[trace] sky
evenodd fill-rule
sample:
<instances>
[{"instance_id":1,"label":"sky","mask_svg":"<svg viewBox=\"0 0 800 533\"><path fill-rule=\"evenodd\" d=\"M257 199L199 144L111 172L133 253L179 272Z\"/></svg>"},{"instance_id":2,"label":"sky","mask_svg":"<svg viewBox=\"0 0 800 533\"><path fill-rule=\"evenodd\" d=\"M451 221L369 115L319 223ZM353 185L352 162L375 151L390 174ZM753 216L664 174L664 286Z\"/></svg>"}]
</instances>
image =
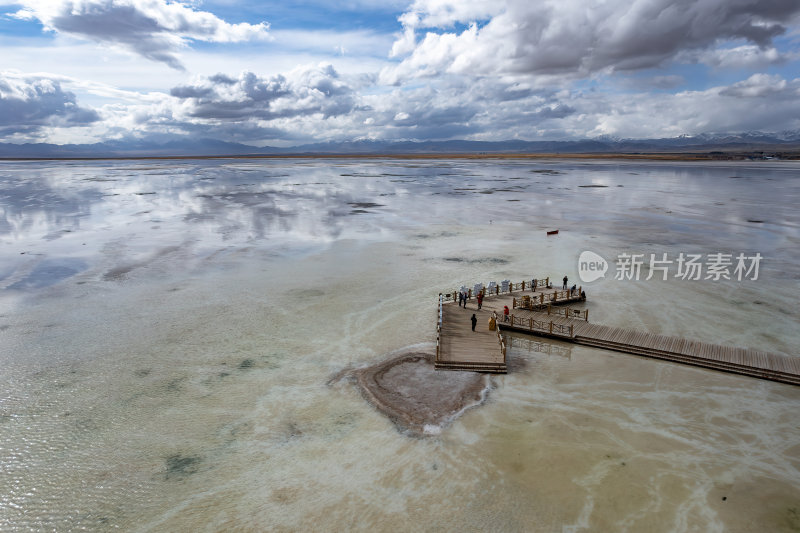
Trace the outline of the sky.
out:
<instances>
[{"instance_id":1,"label":"sky","mask_svg":"<svg viewBox=\"0 0 800 533\"><path fill-rule=\"evenodd\" d=\"M780 132L800 130L800 0L306 0L278 2L123 0L0 0L0 142L74 144L186 137L215 139L259 146L289 146L317 142L364 140L569 140L608 136L619 138L662 138L716 132Z\"/></svg>"}]
</instances>

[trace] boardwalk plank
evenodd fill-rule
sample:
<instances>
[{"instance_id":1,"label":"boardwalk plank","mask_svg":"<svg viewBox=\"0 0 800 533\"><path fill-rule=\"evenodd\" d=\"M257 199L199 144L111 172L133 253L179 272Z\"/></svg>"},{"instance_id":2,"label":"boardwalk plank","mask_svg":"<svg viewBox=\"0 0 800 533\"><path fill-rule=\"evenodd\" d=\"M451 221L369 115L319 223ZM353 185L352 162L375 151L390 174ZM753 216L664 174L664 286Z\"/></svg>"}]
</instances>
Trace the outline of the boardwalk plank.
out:
<instances>
[{"instance_id":1,"label":"boardwalk plank","mask_svg":"<svg viewBox=\"0 0 800 533\"><path fill-rule=\"evenodd\" d=\"M651 350L662 350L664 346L665 342L661 336L656 334L647 334L644 338L642 343L644 348Z\"/></svg>"},{"instance_id":2,"label":"boardwalk plank","mask_svg":"<svg viewBox=\"0 0 800 533\"><path fill-rule=\"evenodd\" d=\"M505 366L496 332L489 331L488 326L489 310L465 309L451 303L443 305L443 324L440 339L440 353L437 362L441 364L454 365L462 364L466 366L480 364L499 367ZM475 333L471 329L470 318L474 312L478 321Z\"/></svg>"}]
</instances>

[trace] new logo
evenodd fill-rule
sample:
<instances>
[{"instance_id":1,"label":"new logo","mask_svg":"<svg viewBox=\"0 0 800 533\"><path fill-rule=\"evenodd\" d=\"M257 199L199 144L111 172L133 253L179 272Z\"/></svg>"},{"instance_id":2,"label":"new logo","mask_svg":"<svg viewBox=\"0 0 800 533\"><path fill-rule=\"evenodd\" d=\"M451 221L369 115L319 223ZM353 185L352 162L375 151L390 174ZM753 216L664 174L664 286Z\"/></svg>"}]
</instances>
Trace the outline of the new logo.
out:
<instances>
[{"instance_id":1,"label":"new logo","mask_svg":"<svg viewBox=\"0 0 800 533\"><path fill-rule=\"evenodd\" d=\"M603 257L591 251L585 251L580 254L578 262L579 262L578 269L579 276L582 282L587 283L594 281L600 278L604 278L608 268L608 263Z\"/></svg>"}]
</instances>

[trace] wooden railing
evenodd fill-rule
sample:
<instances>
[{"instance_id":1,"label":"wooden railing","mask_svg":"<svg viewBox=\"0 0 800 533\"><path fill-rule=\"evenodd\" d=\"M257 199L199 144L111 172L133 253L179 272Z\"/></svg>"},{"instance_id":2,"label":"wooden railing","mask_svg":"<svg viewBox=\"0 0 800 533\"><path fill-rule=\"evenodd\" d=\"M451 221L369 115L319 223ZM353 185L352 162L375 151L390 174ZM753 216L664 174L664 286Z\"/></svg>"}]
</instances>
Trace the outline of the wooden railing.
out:
<instances>
[{"instance_id":1,"label":"wooden railing","mask_svg":"<svg viewBox=\"0 0 800 533\"><path fill-rule=\"evenodd\" d=\"M515 297L513 303L513 308L522 309L541 312L545 312L549 315L574 319L580 319L588 321L588 309L578 309L570 307L561 307L555 306L550 302L532 304L524 299L517 300Z\"/></svg>"},{"instance_id":2,"label":"wooden railing","mask_svg":"<svg viewBox=\"0 0 800 533\"><path fill-rule=\"evenodd\" d=\"M436 353L436 361L438 362L440 359L441 332L443 323L443 304L444 298L442 294L440 294L439 297L438 313L437 330Z\"/></svg>"},{"instance_id":3,"label":"wooden railing","mask_svg":"<svg viewBox=\"0 0 800 533\"><path fill-rule=\"evenodd\" d=\"M557 324L552 321L541 321L531 318L519 317L512 314L510 318L510 322L511 326L516 326L522 329L559 336L574 337L574 329L573 324L565 325Z\"/></svg>"},{"instance_id":4,"label":"wooden railing","mask_svg":"<svg viewBox=\"0 0 800 533\"><path fill-rule=\"evenodd\" d=\"M507 336L508 346L513 349L518 348L524 349L530 352L536 352L562 356L562 357L571 358L571 349L560 345L552 344L531 338L525 338L511 335Z\"/></svg>"},{"instance_id":5,"label":"wooden railing","mask_svg":"<svg viewBox=\"0 0 800 533\"><path fill-rule=\"evenodd\" d=\"M566 318L578 319L582 319L588 322L588 309L583 309L583 310L567 307L555 307L551 305L547 305L547 311L548 315L562 316Z\"/></svg>"},{"instance_id":6,"label":"wooden railing","mask_svg":"<svg viewBox=\"0 0 800 533\"><path fill-rule=\"evenodd\" d=\"M531 310L540 309L555 304L571 301L577 301L582 299L582 287L578 287L576 291L564 290L557 290L549 294L541 293L537 294L523 295L518 298L514 297L512 303L513 308L518 308Z\"/></svg>"},{"instance_id":7,"label":"wooden railing","mask_svg":"<svg viewBox=\"0 0 800 533\"><path fill-rule=\"evenodd\" d=\"M503 362L506 363L506 346L505 341L500 333L499 322L499 318L496 312L494 310L492 313L492 317L495 321L495 329L498 339L500 345L500 349L503 357Z\"/></svg>"},{"instance_id":8,"label":"wooden railing","mask_svg":"<svg viewBox=\"0 0 800 533\"><path fill-rule=\"evenodd\" d=\"M485 297L488 296L506 294L510 294L515 291L520 291L531 290L531 282L523 280L523 281L516 283L510 282L507 290L503 290L501 285L497 284L491 291L488 289L488 285L484 285L483 291ZM445 301L458 301L458 290L453 291L441 293L444 297ZM537 284L537 289L546 288L549 284L549 277L536 280ZM470 299L476 296L473 288L467 289L467 297Z\"/></svg>"}]
</instances>

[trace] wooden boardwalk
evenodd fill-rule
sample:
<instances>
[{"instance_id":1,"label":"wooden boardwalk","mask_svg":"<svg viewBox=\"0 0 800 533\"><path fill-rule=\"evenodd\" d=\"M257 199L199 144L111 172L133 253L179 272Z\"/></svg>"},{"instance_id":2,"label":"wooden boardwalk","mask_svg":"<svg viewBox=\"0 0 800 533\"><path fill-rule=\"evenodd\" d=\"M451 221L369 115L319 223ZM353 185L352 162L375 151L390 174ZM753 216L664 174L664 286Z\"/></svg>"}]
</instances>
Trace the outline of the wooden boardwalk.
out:
<instances>
[{"instance_id":1,"label":"wooden boardwalk","mask_svg":"<svg viewBox=\"0 0 800 533\"><path fill-rule=\"evenodd\" d=\"M514 298L520 299L522 292L487 297L483 303L483 309L479 311L474 297L465 309L452 302L443 304L443 326L440 332L440 353L437 357L437 368L500 372L506 372L505 347L499 344L496 332L488 329L488 319L494 311L501 317L497 324L500 329L556 338L574 343L729 372L791 384L800 385L800 358L746 348L726 346L681 338L601 325L540 310L512 309ZM475 334L471 330L470 317L476 312L478 323ZM503 306L509 306L511 313L508 321L502 320ZM564 298L558 303L570 303Z\"/></svg>"},{"instance_id":2,"label":"wooden boardwalk","mask_svg":"<svg viewBox=\"0 0 800 533\"><path fill-rule=\"evenodd\" d=\"M447 303L442 305L442 325L439 336L439 342L435 364L436 369L467 370L486 372L506 373L505 351L500 344L497 331L489 331L488 322L492 313L487 310L478 310L473 300L473 305L466 309L459 306L455 303ZM474 313L478 321L474 333L471 329L471 318Z\"/></svg>"},{"instance_id":3,"label":"wooden boardwalk","mask_svg":"<svg viewBox=\"0 0 800 533\"><path fill-rule=\"evenodd\" d=\"M506 349L499 332L499 328L493 331L489 329L489 320L493 315L503 317L503 305L512 305L512 297L508 293L498 294L500 290L498 286L497 293L487 295L482 310L477 310L477 299L472 297L466 307L462 307L456 302L452 293L440 297L437 348L435 363L435 369L465 370L500 373L507 373ZM554 289L540 289L535 293L539 298L543 292L547 301L552 301L554 293L559 303L579 300L579 295L568 296L566 292ZM477 324L474 333L471 328L471 316L476 314ZM526 294L534 295L529 289ZM540 280L540 287L546 285Z\"/></svg>"},{"instance_id":4,"label":"wooden boardwalk","mask_svg":"<svg viewBox=\"0 0 800 533\"><path fill-rule=\"evenodd\" d=\"M782 382L800 385L800 358L746 348L727 346L675 337L595 324L584 321L516 309L513 323L501 323L501 328L530 334L554 337L585 345L724 371ZM541 323L552 323L561 329L557 332L552 333L528 326L528 320Z\"/></svg>"}]
</instances>

